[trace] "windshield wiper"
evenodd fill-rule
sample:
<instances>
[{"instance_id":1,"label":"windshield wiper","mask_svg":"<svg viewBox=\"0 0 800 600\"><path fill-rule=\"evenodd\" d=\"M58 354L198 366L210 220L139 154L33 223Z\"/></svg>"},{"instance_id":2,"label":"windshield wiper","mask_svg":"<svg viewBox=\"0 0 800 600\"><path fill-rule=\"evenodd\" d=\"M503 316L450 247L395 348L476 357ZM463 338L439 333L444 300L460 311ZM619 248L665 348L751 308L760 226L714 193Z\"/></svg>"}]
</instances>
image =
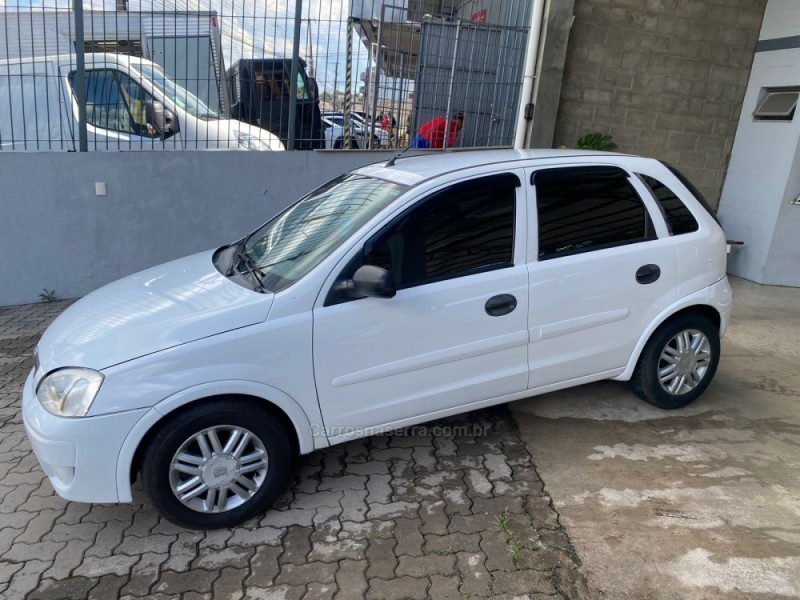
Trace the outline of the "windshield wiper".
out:
<instances>
[{"instance_id":1,"label":"windshield wiper","mask_svg":"<svg viewBox=\"0 0 800 600\"><path fill-rule=\"evenodd\" d=\"M262 292L267 291L263 281L264 274L255 261L249 255L245 250L245 243L244 240L236 246L235 256L240 262L244 264L248 272L250 273L257 283L259 288Z\"/></svg>"},{"instance_id":2,"label":"windshield wiper","mask_svg":"<svg viewBox=\"0 0 800 600\"><path fill-rule=\"evenodd\" d=\"M275 262L264 265L263 269L265 269L281 263L294 261L311 252L311 250L303 250L287 258L283 258Z\"/></svg>"}]
</instances>

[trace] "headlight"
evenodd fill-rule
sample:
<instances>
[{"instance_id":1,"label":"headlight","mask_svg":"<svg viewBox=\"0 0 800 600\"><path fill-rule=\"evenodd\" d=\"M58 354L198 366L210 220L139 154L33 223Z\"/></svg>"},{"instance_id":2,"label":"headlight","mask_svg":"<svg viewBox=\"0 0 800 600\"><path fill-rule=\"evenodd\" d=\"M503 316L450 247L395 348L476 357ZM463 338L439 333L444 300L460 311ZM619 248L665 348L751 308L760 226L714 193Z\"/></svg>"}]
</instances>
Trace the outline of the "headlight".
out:
<instances>
[{"instance_id":1,"label":"headlight","mask_svg":"<svg viewBox=\"0 0 800 600\"><path fill-rule=\"evenodd\" d=\"M57 416L68 417L80 417L85 416L97 394L104 378L102 374L94 370L82 368L62 368L54 371L45 376L38 385L36 392L37 397L44 408L49 412Z\"/></svg>"},{"instance_id":2,"label":"headlight","mask_svg":"<svg viewBox=\"0 0 800 600\"><path fill-rule=\"evenodd\" d=\"M257 138L257 137L247 133L241 132L235 132L239 145L247 150L264 151L269 150L269 146Z\"/></svg>"}]
</instances>

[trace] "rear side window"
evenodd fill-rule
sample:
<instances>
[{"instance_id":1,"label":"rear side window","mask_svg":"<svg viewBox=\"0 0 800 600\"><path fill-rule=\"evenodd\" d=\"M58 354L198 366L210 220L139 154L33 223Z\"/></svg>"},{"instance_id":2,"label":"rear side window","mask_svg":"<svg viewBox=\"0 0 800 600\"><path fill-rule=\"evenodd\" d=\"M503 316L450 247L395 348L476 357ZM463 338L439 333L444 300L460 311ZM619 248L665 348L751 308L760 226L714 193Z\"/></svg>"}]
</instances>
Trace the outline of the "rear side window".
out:
<instances>
[{"instance_id":1,"label":"rear side window","mask_svg":"<svg viewBox=\"0 0 800 600\"><path fill-rule=\"evenodd\" d=\"M630 184L626 172L614 167L576 167L560 169L548 169L534 173L536 190L539 230L539 261L564 256L639 242L652 238L653 227L642 201Z\"/></svg>"},{"instance_id":2,"label":"rear side window","mask_svg":"<svg viewBox=\"0 0 800 600\"><path fill-rule=\"evenodd\" d=\"M640 174L639 176L642 180L649 188L658 202L668 226L669 230L672 235L678 235L697 231L699 227L697 222L692 214L689 210L675 193L660 181L652 177Z\"/></svg>"}]
</instances>

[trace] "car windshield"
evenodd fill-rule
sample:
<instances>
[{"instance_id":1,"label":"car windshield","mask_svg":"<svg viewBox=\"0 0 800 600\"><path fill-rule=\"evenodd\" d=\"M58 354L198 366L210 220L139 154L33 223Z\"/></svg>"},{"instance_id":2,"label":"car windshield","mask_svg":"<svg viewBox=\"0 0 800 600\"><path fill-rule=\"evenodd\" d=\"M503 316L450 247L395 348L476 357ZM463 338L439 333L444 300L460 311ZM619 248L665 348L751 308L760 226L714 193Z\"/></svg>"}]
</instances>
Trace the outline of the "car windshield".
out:
<instances>
[{"instance_id":1,"label":"car windshield","mask_svg":"<svg viewBox=\"0 0 800 600\"><path fill-rule=\"evenodd\" d=\"M220 118L219 114L208 106L193 94L172 80L159 68L153 65L142 64L132 65L139 73L142 77L151 81L157 89L161 91L168 99L174 102L177 106L196 117L206 119L216 119Z\"/></svg>"},{"instance_id":2,"label":"car windshield","mask_svg":"<svg viewBox=\"0 0 800 600\"><path fill-rule=\"evenodd\" d=\"M346 174L324 185L299 201L274 219L246 238L244 250L247 257L261 272L261 282L266 291L277 292L287 287L307 274L354 233L409 188L402 185L360 175Z\"/></svg>"}]
</instances>

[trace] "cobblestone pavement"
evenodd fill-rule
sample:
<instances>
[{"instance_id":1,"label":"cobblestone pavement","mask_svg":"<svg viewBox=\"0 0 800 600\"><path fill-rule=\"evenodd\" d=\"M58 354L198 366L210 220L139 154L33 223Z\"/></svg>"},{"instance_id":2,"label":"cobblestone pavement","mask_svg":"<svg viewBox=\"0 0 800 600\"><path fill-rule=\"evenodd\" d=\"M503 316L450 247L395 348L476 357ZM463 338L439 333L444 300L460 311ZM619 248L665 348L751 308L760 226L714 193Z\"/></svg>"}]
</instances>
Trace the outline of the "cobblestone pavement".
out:
<instances>
[{"instance_id":1,"label":"cobblestone pavement","mask_svg":"<svg viewBox=\"0 0 800 600\"><path fill-rule=\"evenodd\" d=\"M9 599L120 598L186 599L369 598L388 600L404 598L584 598L586 586L573 549L505 406L432 424L419 435L375 436L301 457L292 486L265 515L232 530L201 532L183 530L161 519L138 489L133 505L95 505L68 503L57 497L39 467L24 434L19 405L22 384L32 365L32 351L42 330L68 303L61 302L0 309L0 597Z\"/></svg>"}]
</instances>

